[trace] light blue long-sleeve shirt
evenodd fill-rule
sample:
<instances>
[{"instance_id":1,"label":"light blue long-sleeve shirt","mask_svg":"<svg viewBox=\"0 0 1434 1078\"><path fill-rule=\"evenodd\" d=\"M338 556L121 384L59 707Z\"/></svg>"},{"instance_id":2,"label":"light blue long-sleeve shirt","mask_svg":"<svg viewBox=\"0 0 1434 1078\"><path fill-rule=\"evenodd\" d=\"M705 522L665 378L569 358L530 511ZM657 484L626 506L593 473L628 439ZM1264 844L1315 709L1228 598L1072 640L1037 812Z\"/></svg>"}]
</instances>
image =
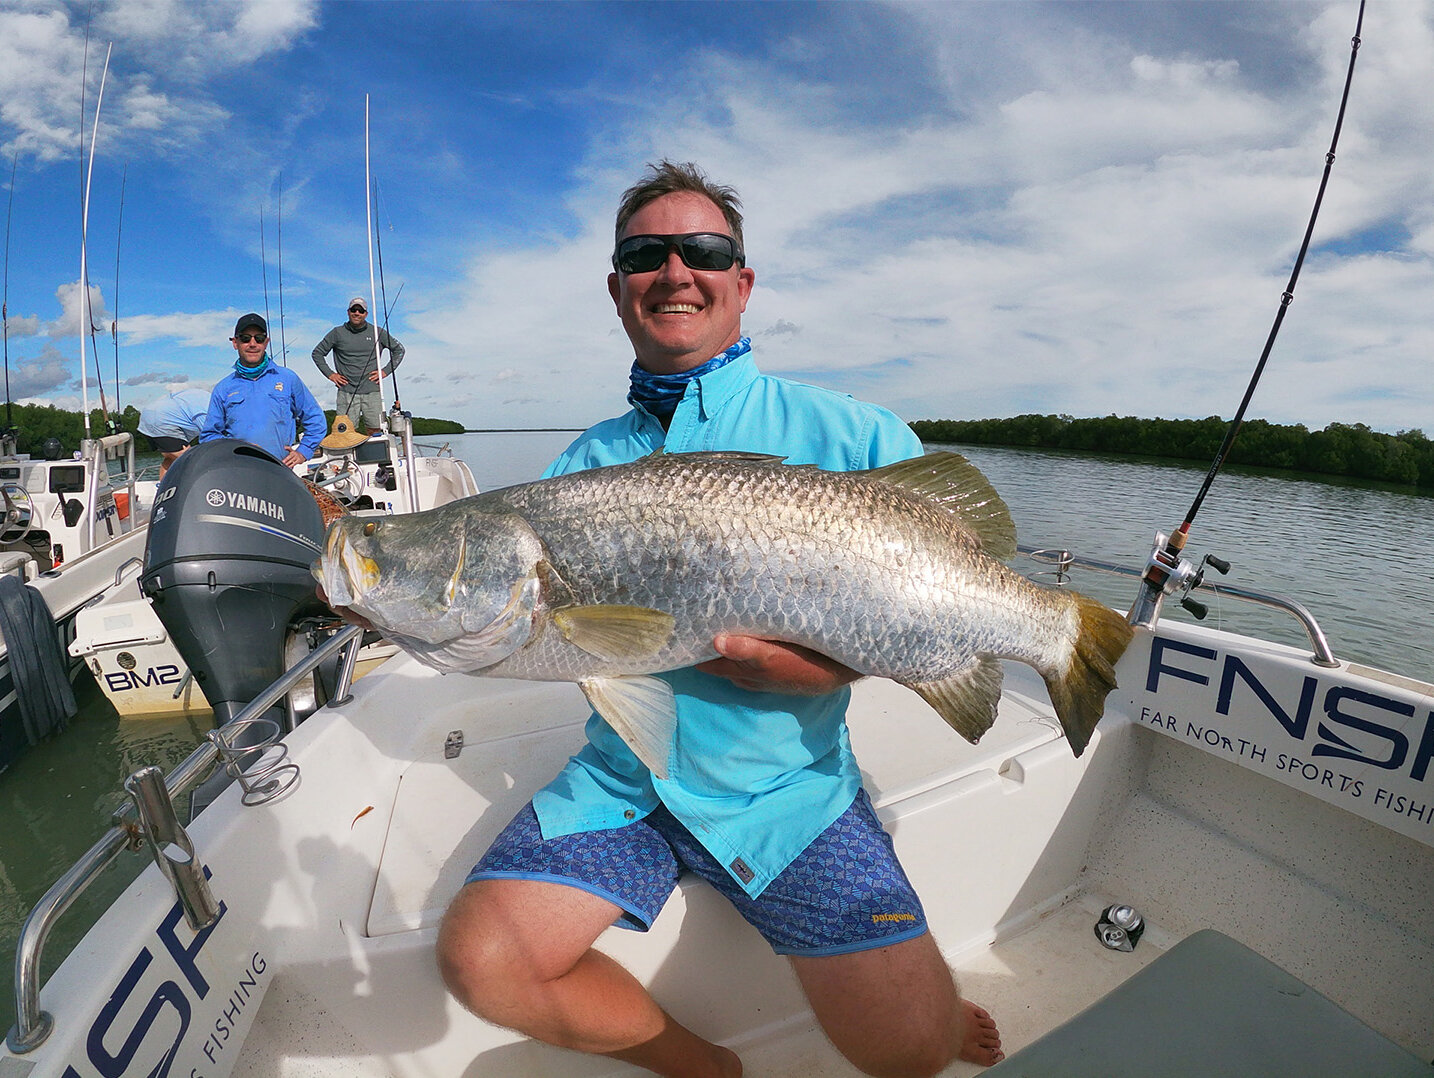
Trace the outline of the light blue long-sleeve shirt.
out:
<instances>
[{"instance_id":1,"label":"light blue long-sleeve shirt","mask_svg":"<svg viewBox=\"0 0 1434 1078\"><path fill-rule=\"evenodd\" d=\"M176 438L187 443L193 441L202 430L211 397L211 391L195 388L173 391L153 401L142 410L137 429L139 433L147 436Z\"/></svg>"},{"instance_id":2,"label":"light blue long-sleeve shirt","mask_svg":"<svg viewBox=\"0 0 1434 1078\"><path fill-rule=\"evenodd\" d=\"M860 785L860 773L849 744L845 718L850 692L845 688L818 698L746 691L725 680L690 668L661 675L676 693L678 720L667 780L656 779L603 720L594 714L587 723L588 744L533 801L545 838L620 826L647 815L661 800L750 894L756 896L849 806ZM635 460L660 448L670 453L709 450L740 450L785 456L789 462L842 471L879 467L922 454L922 445L906 423L888 410L827 390L760 374L749 353L690 383L665 432L658 420L639 406L582 434L547 470L549 476Z\"/></svg>"},{"instance_id":3,"label":"light blue long-sleeve shirt","mask_svg":"<svg viewBox=\"0 0 1434 1078\"><path fill-rule=\"evenodd\" d=\"M253 443L282 461L289 445L293 445L306 459L313 457L326 431L324 414L311 392L294 370L271 365L254 379L234 373L221 380L213 389L204 427L200 434L200 443L223 438L235 438ZM296 446L296 421L303 431Z\"/></svg>"}]
</instances>

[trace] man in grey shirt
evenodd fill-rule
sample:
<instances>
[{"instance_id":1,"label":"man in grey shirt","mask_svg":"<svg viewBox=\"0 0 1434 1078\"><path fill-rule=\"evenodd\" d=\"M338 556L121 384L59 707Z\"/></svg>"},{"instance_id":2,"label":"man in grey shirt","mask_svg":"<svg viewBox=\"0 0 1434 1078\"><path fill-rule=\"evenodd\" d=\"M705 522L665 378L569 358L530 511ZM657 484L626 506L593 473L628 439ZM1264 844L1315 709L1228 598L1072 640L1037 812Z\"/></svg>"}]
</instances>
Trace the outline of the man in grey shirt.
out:
<instances>
[{"instance_id":1,"label":"man in grey shirt","mask_svg":"<svg viewBox=\"0 0 1434 1078\"><path fill-rule=\"evenodd\" d=\"M367 322L367 304L362 296L355 296L348 304L348 321L332 329L313 349L312 357L317 367L337 388L336 413L350 416L356 425L361 419L370 433L381 428L380 378L391 374L403 359L405 352L403 345L384 330ZM375 332L381 347L389 352L390 360L380 373L378 352L375 347ZM335 369L330 369L324 359L332 351Z\"/></svg>"}]
</instances>

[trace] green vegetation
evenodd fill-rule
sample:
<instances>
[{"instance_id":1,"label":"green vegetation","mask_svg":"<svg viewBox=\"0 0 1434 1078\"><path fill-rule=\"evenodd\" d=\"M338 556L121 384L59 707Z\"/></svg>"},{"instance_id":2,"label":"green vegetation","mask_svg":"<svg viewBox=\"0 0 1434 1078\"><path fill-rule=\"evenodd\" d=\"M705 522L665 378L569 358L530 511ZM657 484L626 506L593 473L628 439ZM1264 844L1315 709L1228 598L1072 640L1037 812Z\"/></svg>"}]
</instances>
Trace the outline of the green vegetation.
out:
<instances>
[{"instance_id":1,"label":"green vegetation","mask_svg":"<svg viewBox=\"0 0 1434 1078\"><path fill-rule=\"evenodd\" d=\"M51 406L10 404L10 425L16 429L18 452L38 455L43 444L49 437L59 440L66 454L79 449L84 434L80 412L63 410ZM139 411L131 405L126 407L117 418L118 430L135 431L140 417ZM101 437L109 433L100 410L91 410L91 437ZM4 426L4 413L0 411L0 426Z\"/></svg>"},{"instance_id":2,"label":"green vegetation","mask_svg":"<svg viewBox=\"0 0 1434 1078\"><path fill-rule=\"evenodd\" d=\"M80 411L67 411L50 406L11 404L10 409L11 424L17 431L17 448L19 452L38 455L45 440L52 437L59 439L66 455L78 449L84 435ZM450 420L413 417L414 435L424 436L460 434L466 430L462 424ZM135 433L140 419L140 411L128 404L116 418L117 430ZM91 411L91 436L100 437L109 433L100 410ZM332 429L335 412L329 410L325 412L328 428ZM4 413L0 411L0 426L4 426ZM146 447L141 440L141 451Z\"/></svg>"},{"instance_id":3,"label":"green vegetation","mask_svg":"<svg viewBox=\"0 0 1434 1078\"><path fill-rule=\"evenodd\" d=\"M1229 423L1216 415L1200 420L1173 420L1110 416L1080 420L1067 415L1024 415L1009 419L913 421L910 425L923 442L1021 446L1151 456L1212 462L1225 436ZM1391 435L1377 432L1362 424L1332 424L1314 432L1301 425L1280 425L1257 419L1244 422L1227 459L1229 463L1364 479L1434 490L1434 444L1418 429Z\"/></svg>"},{"instance_id":4,"label":"green vegetation","mask_svg":"<svg viewBox=\"0 0 1434 1078\"><path fill-rule=\"evenodd\" d=\"M417 417L412 418L413 431L416 436L426 436L465 433L465 427L460 423L448 420ZM328 427L331 431L336 414L335 409L325 409L325 416Z\"/></svg>"}]
</instances>

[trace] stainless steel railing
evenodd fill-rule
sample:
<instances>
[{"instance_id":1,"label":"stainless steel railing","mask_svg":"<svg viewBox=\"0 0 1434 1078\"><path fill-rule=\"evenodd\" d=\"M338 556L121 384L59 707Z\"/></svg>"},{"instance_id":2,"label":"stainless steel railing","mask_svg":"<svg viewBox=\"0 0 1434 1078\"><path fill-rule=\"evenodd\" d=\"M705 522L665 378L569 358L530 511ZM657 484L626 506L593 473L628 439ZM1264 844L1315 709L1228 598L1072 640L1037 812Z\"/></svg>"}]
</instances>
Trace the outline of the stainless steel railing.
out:
<instances>
[{"instance_id":1,"label":"stainless steel railing","mask_svg":"<svg viewBox=\"0 0 1434 1078\"><path fill-rule=\"evenodd\" d=\"M16 1054L30 1053L45 1042L53 1028L53 1017L39 1009L39 979L41 952L56 921L86 889L126 849L137 849L146 841L140 808L129 804L115 813L113 826L39 900L26 919L17 944L14 969L17 1020L6 1036L7 1047ZM225 726L238 728L258 719L298 683L342 650L346 650L335 697L337 702L346 699L358 647L362 642L363 629L352 625L344 627L285 673L245 707ZM219 760L234 753L217 729L163 780L165 796L156 798L152 787L144 796L150 802L171 800L196 786ZM268 795L270 800L297 780L297 764L261 760L257 767L265 772L258 786L268 782L283 783ZM183 874L175 889L182 902L196 897L184 892L193 884L190 874ZM244 771L245 804L258 803L248 799L255 775L254 765ZM174 865L160 865L166 876L175 882ZM189 860L199 865L191 845L185 852ZM179 837L162 827L159 833L166 838ZM237 753L252 752L252 748L238 748ZM174 844L183 846L187 838ZM174 826L166 819L165 828Z\"/></svg>"},{"instance_id":2,"label":"stainless steel railing","mask_svg":"<svg viewBox=\"0 0 1434 1078\"><path fill-rule=\"evenodd\" d=\"M1193 587L1287 613L1300 623L1312 646L1311 662L1323 667L1336 667L1341 664L1334 656L1324 633L1309 610L1299 601L1229 585L1200 579ZM1033 573L1033 579L1063 587L1069 580L1069 569L1076 568L1136 578L1142 577L1142 570L1080 556L1063 549L1039 548L1018 544L1018 552L1039 563L1056 565L1056 570Z\"/></svg>"}]
</instances>

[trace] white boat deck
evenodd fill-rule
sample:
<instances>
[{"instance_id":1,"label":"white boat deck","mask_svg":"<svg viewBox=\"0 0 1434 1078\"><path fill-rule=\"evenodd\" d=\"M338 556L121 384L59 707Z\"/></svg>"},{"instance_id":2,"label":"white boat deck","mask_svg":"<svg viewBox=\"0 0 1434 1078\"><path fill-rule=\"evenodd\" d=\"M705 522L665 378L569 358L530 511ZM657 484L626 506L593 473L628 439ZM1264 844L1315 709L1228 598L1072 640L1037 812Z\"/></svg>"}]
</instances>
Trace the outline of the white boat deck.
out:
<instances>
[{"instance_id":1,"label":"white boat deck","mask_svg":"<svg viewBox=\"0 0 1434 1078\"><path fill-rule=\"evenodd\" d=\"M965 745L909 691L880 680L860 684L851 727L870 790L927 907L932 927L968 995L991 1009L1012 1052L1075 1014L1189 933L1211 925L1252 947L1425 1059L1433 1055L1434 920L1425 896L1434 877L1434 850L1121 718L1109 716L1085 760L1075 761L1059 737L1037 682L1014 668L1000 719L979 748ZM584 703L574 687L435 677L406 663L357 685L390 721L363 727L377 754L362 765L310 749L300 799L321 794L329 822L293 848L312 893L271 895L270 912L293 927L276 926L269 952L285 956L234 1072L245 1075L599 1075L636 1073L630 1068L537 1045L466 1015L444 993L431 957L438 919L469 868L494 834L580 743ZM790 971L709 887L687 880L647 935L611 929L599 944L646 981L679 1021L740 1051L750 1076L853 1075L811 1020ZM1111 901L1131 903L1150 925L1134 954L1108 951L1093 936L1097 915ZM449 730L464 730L466 746L457 760L444 760L442 747ZM295 736L322 734L322 721ZM950 1075L979 1073L958 1063ZM333 766L339 785L320 773Z\"/></svg>"},{"instance_id":2,"label":"white boat deck","mask_svg":"<svg viewBox=\"0 0 1434 1078\"><path fill-rule=\"evenodd\" d=\"M1041 684L1026 667L1010 666L998 722L979 747L967 745L909 690L875 679L856 686L850 724L868 787L966 994L993 1012L1010 1053L1039 1038L1198 930L1212 927L1253 949L1423 1061L1434 1056L1434 911L1434 853L1412 811L1369 805L1377 783L1390 784L1389 745L1420 746L1434 736L1434 686L1366 679L1357 670L1322 671L1300 652L1192 628L1168 628L1159 655L1147 637L1122 660L1121 683L1085 756L1075 760L1056 728ZM632 1068L539 1045L466 1014L444 991L432 956L440 915L489 839L580 744L587 707L576 687L437 674L400 655L354 685L352 703L319 711L286 739L303 779L275 803L243 809L232 787L189 828L225 914L202 938L184 931L173 893L154 867L120 898L40 993L56 1024L31 1076L61 1078L66 1061L133 1035L148 1069L179 1033L147 1016L146 1001L171 999L187 1008L181 1072L277 1077L619 1076ZM815 1026L789 968L706 883L684 881L648 934L610 929L598 944L635 973L680 1022L739 1051L752 1077L853 1075ZM1364 798L1323 794L1317 781L1286 782L1150 722L1151 709L1226 728L1246 710L1272 737L1282 732L1251 692L1231 690L1215 710L1217 649L1238 650L1244 670L1281 699L1310 700L1307 749L1337 744L1321 725L1342 724L1340 737L1359 738L1350 701L1380 702L1381 733L1339 766L1364 782ZM1133 954L1105 950L1092 932L1099 910L1114 901L1137 907L1149 926ZM466 742L457 759L444 758L444 741L458 729ZM1145 686L1156 669L1176 672L1155 692ZM1424 772L1400 756L1416 793Z\"/></svg>"}]
</instances>

